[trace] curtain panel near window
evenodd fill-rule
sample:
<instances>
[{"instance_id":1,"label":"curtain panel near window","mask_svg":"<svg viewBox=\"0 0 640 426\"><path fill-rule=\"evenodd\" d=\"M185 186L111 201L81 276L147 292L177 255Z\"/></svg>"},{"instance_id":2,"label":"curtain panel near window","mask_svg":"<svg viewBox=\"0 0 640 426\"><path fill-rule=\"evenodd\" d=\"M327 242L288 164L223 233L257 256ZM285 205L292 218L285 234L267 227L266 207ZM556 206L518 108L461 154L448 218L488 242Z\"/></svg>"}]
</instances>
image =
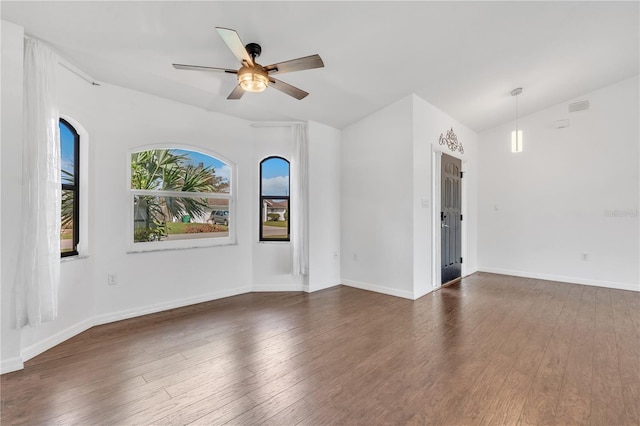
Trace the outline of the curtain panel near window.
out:
<instances>
[{"instance_id":1,"label":"curtain panel near window","mask_svg":"<svg viewBox=\"0 0 640 426\"><path fill-rule=\"evenodd\" d=\"M308 146L307 127L305 123L292 125L294 147L294 151L291 163L291 204L290 208L292 257L292 275L308 275L308 218Z\"/></svg>"},{"instance_id":2,"label":"curtain panel near window","mask_svg":"<svg viewBox=\"0 0 640 426\"><path fill-rule=\"evenodd\" d=\"M38 40L26 39L24 49L24 103L22 207L22 231L15 285L16 312L17 328L27 325L37 326L44 322L54 320L57 316L60 267L61 186L59 125L56 78L58 58L47 46Z\"/></svg>"}]
</instances>

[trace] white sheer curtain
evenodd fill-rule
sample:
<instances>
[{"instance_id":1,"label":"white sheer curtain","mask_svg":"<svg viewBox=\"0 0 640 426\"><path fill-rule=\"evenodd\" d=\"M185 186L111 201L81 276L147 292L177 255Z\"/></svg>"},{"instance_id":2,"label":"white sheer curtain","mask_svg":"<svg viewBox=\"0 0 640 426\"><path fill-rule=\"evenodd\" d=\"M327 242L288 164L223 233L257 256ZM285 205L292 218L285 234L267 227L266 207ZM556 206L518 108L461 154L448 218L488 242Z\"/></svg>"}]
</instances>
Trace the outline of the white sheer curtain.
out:
<instances>
[{"instance_id":1,"label":"white sheer curtain","mask_svg":"<svg viewBox=\"0 0 640 426\"><path fill-rule=\"evenodd\" d=\"M60 278L61 175L60 168L59 116L57 104L56 69L59 58L45 45L38 40L26 39L24 50L24 109L23 172L22 233L15 287L17 327L34 326L57 318L58 290Z\"/></svg>"},{"instance_id":2,"label":"white sheer curtain","mask_svg":"<svg viewBox=\"0 0 640 426\"><path fill-rule=\"evenodd\" d=\"M294 124L292 127L293 131L294 149L291 171L291 206L290 210L291 230L292 256L292 275L308 275L308 147L307 128L306 124Z\"/></svg>"}]
</instances>

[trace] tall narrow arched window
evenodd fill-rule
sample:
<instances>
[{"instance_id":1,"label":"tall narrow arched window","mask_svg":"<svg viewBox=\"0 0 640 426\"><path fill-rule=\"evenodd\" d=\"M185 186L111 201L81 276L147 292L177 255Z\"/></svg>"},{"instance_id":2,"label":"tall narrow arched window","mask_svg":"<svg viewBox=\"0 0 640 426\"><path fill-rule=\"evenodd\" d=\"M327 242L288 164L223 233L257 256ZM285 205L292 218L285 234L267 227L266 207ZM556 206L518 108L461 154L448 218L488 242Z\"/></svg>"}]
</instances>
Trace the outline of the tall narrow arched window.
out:
<instances>
[{"instance_id":1,"label":"tall narrow arched window","mask_svg":"<svg viewBox=\"0 0 640 426\"><path fill-rule=\"evenodd\" d=\"M281 157L268 157L261 161L260 166L260 241L290 241L290 227L289 223L290 211L290 162Z\"/></svg>"},{"instance_id":2,"label":"tall narrow arched window","mask_svg":"<svg viewBox=\"0 0 640 426\"><path fill-rule=\"evenodd\" d=\"M78 255L79 231L79 209L80 203L79 199L80 177L80 156L79 135L75 128L65 120L61 118L59 121L60 139L62 196L61 209L61 257Z\"/></svg>"}]
</instances>

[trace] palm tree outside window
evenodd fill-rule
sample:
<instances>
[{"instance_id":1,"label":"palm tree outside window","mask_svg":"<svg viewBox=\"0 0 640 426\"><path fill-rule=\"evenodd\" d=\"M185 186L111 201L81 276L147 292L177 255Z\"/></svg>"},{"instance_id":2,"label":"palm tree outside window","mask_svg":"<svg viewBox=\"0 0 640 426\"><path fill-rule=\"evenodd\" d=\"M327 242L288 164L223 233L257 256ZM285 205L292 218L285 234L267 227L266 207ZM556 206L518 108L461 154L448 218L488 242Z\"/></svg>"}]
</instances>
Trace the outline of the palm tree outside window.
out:
<instances>
[{"instance_id":1,"label":"palm tree outside window","mask_svg":"<svg viewBox=\"0 0 640 426\"><path fill-rule=\"evenodd\" d=\"M138 151L131 154L131 187L133 207L133 243L158 243L170 241L229 238L229 231L232 226L231 201L231 166L220 159L197 151L170 148ZM224 221L217 220L224 215Z\"/></svg>"}]
</instances>

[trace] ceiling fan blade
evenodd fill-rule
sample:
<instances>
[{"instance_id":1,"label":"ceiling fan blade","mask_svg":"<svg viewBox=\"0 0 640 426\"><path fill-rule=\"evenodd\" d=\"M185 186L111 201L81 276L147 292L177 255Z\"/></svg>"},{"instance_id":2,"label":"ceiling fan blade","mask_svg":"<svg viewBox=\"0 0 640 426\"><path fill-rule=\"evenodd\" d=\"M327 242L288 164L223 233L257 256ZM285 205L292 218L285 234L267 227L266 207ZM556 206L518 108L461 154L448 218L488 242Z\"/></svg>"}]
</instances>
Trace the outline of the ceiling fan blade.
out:
<instances>
[{"instance_id":1,"label":"ceiling fan blade","mask_svg":"<svg viewBox=\"0 0 640 426\"><path fill-rule=\"evenodd\" d=\"M304 70L324 67L324 64L321 58L317 53L309 56L274 64L264 67L267 72L273 74L277 73L281 74L283 73Z\"/></svg>"},{"instance_id":2,"label":"ceiling fan blade","mask_svg":"<svg viewBox=\"0 0 640 426\"><path fill-rule=\"evenodd\" d=\"M249 64L249 66L254 66L253 60L246 50L245 46L236 31L231 29L216 27L218 33L234 55L241 63L245 62Z\"/></svg>"},{"instance_id":3,"label":"ceiling fan blade","mask_svg":"<svg viewBox=\"0 0 640 426\"><path fill-rule=\"evenodd\" d=\"M237 70L221 68L214 67L200 66L194 65L176 64L172 64L174 68L182 70L208 71L223 72L234 74L237 74Z\"/></svg>"},{"instance_id":4,"label":"ceiling fan blade","mask_svg":"<svg viewBox=\"0 0 640 426\"><path fill-rule=\"evenodd\" d=\"M276 89L297 99L300 100L306 97L309 93L302 90L296 87L274 78L269 78L271 84L268 86Z\"/></svg>"},{"instance_id":5,"label":"ceiling fan blade","mask_svg":"<svg viewBox=\"0 0 640 426\"><path fill-rule=\"evenodd\" d=\"M241 87L240 85L237 85L229 95L227 98L229 100L236 100L241 98L245 92Z\"/></svg>"}]
</instances>

